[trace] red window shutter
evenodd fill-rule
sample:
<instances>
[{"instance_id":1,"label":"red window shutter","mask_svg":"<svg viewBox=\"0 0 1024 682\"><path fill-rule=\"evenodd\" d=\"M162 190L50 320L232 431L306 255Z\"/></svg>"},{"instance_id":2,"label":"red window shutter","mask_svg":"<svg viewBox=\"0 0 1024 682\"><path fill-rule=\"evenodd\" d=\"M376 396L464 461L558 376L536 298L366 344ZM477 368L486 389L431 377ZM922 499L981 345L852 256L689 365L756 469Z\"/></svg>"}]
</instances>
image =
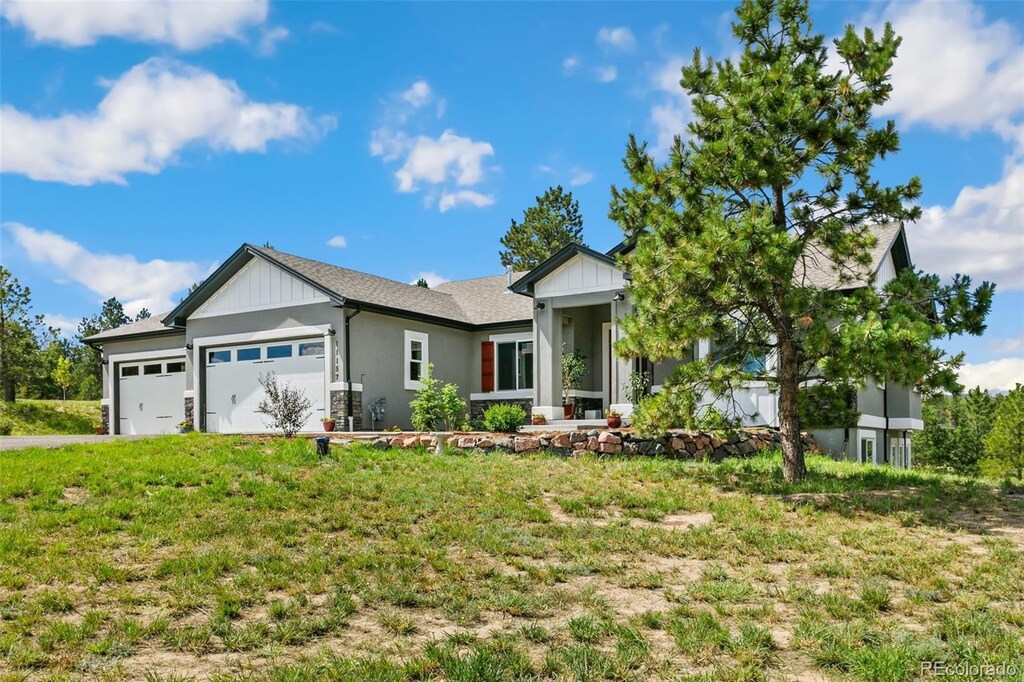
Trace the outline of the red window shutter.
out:
<instances>
[{"instance_id":1,"label":"red window shutter","mask_svg":"<svg viewBox=\"0 0 1024 682\"><path fill-rule=\"evenodd\" d=\"M489 341L481 343L481 383L483 392L492 392L494 389L494 343Z\"/></svg>"}]
</instances>

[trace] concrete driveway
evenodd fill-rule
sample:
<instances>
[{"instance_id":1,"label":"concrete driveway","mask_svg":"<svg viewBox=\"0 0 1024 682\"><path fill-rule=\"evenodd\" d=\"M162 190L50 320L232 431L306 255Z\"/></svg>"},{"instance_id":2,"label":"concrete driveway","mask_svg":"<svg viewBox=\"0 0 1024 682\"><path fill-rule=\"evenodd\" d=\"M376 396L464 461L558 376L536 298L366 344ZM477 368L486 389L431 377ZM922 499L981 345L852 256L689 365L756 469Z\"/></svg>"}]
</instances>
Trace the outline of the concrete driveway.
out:
<instances>
[{"instance_id":1,"label":"concrete driveway","mask_svg":"<svg viewBox=\"0 0 1024 682\"><path fill-rule=\"evenodd\" d=\"M43 448L58 448L68 444L109 442L116 440L136 440L148 437L146 436L98 435L40 435L38 436L6 436L0 437L0 451L17 450L34 447Z\"/></svg>"}]
</instances>

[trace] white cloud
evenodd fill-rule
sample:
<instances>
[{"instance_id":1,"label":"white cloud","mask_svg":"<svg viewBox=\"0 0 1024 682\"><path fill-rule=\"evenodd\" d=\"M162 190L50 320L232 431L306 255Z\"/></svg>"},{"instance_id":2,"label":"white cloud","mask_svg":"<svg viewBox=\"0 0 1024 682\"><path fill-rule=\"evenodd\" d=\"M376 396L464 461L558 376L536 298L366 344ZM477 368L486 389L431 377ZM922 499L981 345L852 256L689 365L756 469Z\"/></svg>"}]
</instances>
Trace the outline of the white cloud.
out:
<instances>
[{"instance_id":1,"label":"white cloud","mask_svg":"<svg viewBox=\"0 0 1024 682\"><path fill-rule=\"evenodd\" d=\"M896 116L905 124L927 123L940 128L952 128L967 132L980 130L993 126L1024 109L1024 45L1018 32L1003 19L986 24L983 8L968 2L892 2L881 17L892 22L895 30L903 39L892 72L892 97L880 110L881 115Z\"/></svg>"},{"instance_id":2,"label":"white cloud","mask_svg":"<svg viewBox=\"0 0 1024 682\"><path fill-rule=\"evenodd\" d=\"M1024 290L1024 163L1009 159L1002 179L988 186L963 188L951 207L933 206L924 208L922 218L906 228L915 264L946 277L959 272L971 275L976 281L987 280L996 282L1001 290Z\"/></svg>"},{"instance_id":3,"label":"white cloud","mask_svg":"<svg viewBox=\"0 0 1024 682\"><path fill-rule=\"evenodd\" d=\"M98 301L115 296L123 303L127 313L132 317L144 307L156 314L173 308L173 295L205 277L209 270L192 261L170 261L158 259L140 263L134 256L93 253L78 243L50 231L39 230L17 223L5 223L4 226L33 262L52 265L67 280L77 282L98 295Z\"/></svg>"},{"instance_id":4,"label":"white cloud","mask_svg":"<svg viewBox=\"0 0 1024 682\"><path fill-rule=\"evenodd\" d=\"M44 313L43 315L45 324L49 327L57 329L60 336L67 338L71 338L77 334L78 328L79 320L74 320L63 315L51 313Z\"/></svg>"},{"instance_id":5,"label":"white cloud","mask_svg":"<svg viewBox=\"0 0 1024 682\"><path fill-rule=\"evenodd\" d=\"M309 29L311 33L325 35L338 35L342 33L342 30L330 22L322 21L315 21L310 24Z\"/></svg>"},{"instance_id":6,"label":"white cloud","mask_svg":"<svg viewBox=\"0 0 1024 682\"><path fill-rule=\"evenodd\" d=\"M581 64L581 60L577 57L573 56L569 56L564 59L562 63L562 73L566 76L572 75L578 68Z\"/></svg>"},{"instance_id":7,"label":"white cloud","mask_svg":"<svg viewBox=\"0 0 1024 682\"><path fill-rule=\"evenodd\" d=\"M594 173L585 169L577 167L573 167L570 171L569 185L574 187L579 186L586 185L594 179Z\"/></svg>"},{"instance_id":8,"label":"white cloud","mask_svg":"<svg viewBox=\"0 0 1024 682\"><path fill-rule=\"evenodd\" d=\"M453 192L443 192L439 202L439 211L443 213L460 205L469 205L480 208L489 206L494 203L494 196L482 194L471 190L458 190Z\"/></svg>"},{"instance_id":9,"label":"white cloud","mask_svg":"<svg viewBox=\"0 0 1024 682\"><path fill-rule=\"evenodd\" d=\"M427 81L417 81L408 90L393 94L386 100L381 125L371 133L369 148L371 155L381 157L384 162L401 161L401 165L394 173L399 193L411 193L426 190L423 202L425 207L432 206L440 193L439 211L444 212L461 205L486 206L493 203L493 197L474 191L452 191L453 186L467 188L483 183L486 175L485 160L495 153L491 144L460 135L450 129L444 131L436 138L427 134L412 134L407 130L415 124L423 122L423 114L416 113L436 98ZM436 110L439 118L443 113L443 99Z\"/></svg>"},{"instance_id":10,"label":"white cloud","mask_svg":"<svg viewBox=\"0 0 1024 682\"><path fill-rule=\"evenodd\" d=\"M689 97L679 84L681 77L681 69L685 61L678 57L673 57L663 64L654 74L652 84L656 94L656 102L651 109L650 119L655 131L655 138L651 151L658 158L666 158L676 135L685 135L687 126L693 117Z\"/></svg>"},{"instance_id":11,"label":"white cloud","mask_svg":"<svg viewBox=\"0 0 1024 682\"><path fill-rule=\"evenodd\" d=\"M178 153L189 144L202 144L216 151L264 152L269 141L283 139L314 139L335 126L334 117L313 118L307 110L294 104L250 102L234 81L224 80L207 71L169 60L151 59L128 70L116 80L105 84L109 89L95 111L83 114L68 113L52 118L38 118L5 105L0 110L0 171L27 175L34 180L55 181L76 185L89 185L99 182L126 183L125 174L133 172L156 173L176 159Z\"/></svg>"},{"instance_id":12,"label":"white cloud","mask_svg":"<svg viewBox=\"0 0 1024 682\"><path fill-rule=\"evenodd\" d=\"M988 339L987 346L990 352L997 355L1011 355L1024 353L1024 332L1018 332L1016 336L1010 337L1000 337Z\"/></svg>"},{"instance_id":13,"label":"white cloud","mask_svg":"<svg viewBox=\"0 0 1024 682\"><path fill-rule=\"evenodd\" d=\"M963 364L959 372L959 381L964 387L969 389L979 386L987 390L1012 390L1017 383L1024 383L1024 357L1015 357L974 364Z\"/></svg>"},{"instance_id":14,"label":"white cloud","mask_svg":"<svg viewBox=\"0 0 1024 682\"><path fill-rule=\"evenodd\" d=\"M430 288L433 288L438 285L450 281L449 280L432 271L420 271L417 275L410 283L415 285L419 279L424 279Z\"/></svg>"},{"instance_id":15,"label":"white cloud","mask_svg":"<svg viewBox=\"0 0 1024 682\"><path fill-rule=\"evenodd\" d=\"M347 245L347 240L345 236L341 235L337 235L329 239L326 243L329 246L339 248L345 248Z\"/></svg>"},{"instance_id":16,"label":"white cloud","mask_svg":"<svg viewBox=\"0 0 1024 682\"><path fill-rule=\"evenodd\" d=\"M262 33L258 48L259 55L268 56L273 55L276 51L277 43L287 39L290 34L289 30L282 26L277 26L266 30Z\"/></svg>"},{"instance_id":17,"label":"white cloud","mask_svg":"<svg viewBox=\"0 0 1024 682\"><path fill-rule=\"evenodd\" d=\"M430 86L425 80L421 80L414 83L409 89L402 93L401 97L404 101L409 103L414 108L419 108L427 104L431 101L432 93Z\"/></svg>"},{"instance_id":18,"label":"white cloud","mask_svg":"<svg viewBox=\"0 0 1024 682\"><path fill-rule=\"evenodd\" d=\"M617 68L613 65L609 66L600 66L595 69L595 76L598 81L602 83L607 83L615 81L617 77Z\"/></svg>"},{"instance_id":19,"label":"white cloud","mask_svg":"<svg viewBox=\"0 0 1024 682\"><path fill-rule=\"evenodd\" d=\"M631 50L636 44L635 38L631 30L627 27L606 27L600 29L597 34L596 39L599 44L616 50L623 51Z\"/></svg>"},{"instance_id":20,"label":"white cloud","mask_svg":"<svg viewBox=\"0 0 1024 682\"><path fill-rule=\"evenodd\" d=\"M179 0L123 0L117 1L95 0L64 2L29 0L4 0L0 5L0 14L12 24L23 28L37 41L75 47L90 45L105 37L114 37L141 42L170 44L182 50L194 50L229 39L242 39L247 28L264 24L268 13L268 0L238 0L215 2L187 2Z\"/></svg>"}]
</instances>

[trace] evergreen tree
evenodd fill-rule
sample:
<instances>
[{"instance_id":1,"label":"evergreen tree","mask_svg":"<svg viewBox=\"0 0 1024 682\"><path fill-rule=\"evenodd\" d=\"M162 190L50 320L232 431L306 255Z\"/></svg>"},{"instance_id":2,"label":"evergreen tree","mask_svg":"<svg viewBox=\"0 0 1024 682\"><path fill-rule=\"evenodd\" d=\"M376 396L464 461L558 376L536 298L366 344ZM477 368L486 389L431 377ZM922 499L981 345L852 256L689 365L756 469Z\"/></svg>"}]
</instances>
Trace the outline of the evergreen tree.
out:
<instances>
[{"instance_id":1,"label":"evergreen tree","mask_svg":"<svg viewBox=\"0 0 1024 682\"><path fill-rule=\"evenodd\" d=\"M0 265L0 381L2 385L4 402L15 402L18 387L31 381L38 371L41 357L39 335L46 331L42 316L31 314L31 293L27 287L23 287L8 269Z\"/></svg>"},{"instance_id":2,"label":"evergreen tree","mask_svg":"<svg viewBox=\"0 0 1024 682\"><path fill-rule=\"evenodd\" d=\"M125 312L122 305L115 296L103 302L100 314L89 317L84 317L79 324L77 340L79 344L74 357L76 397L80 399L98 399L102 393L102 365L100 352L86 345L84 339L95 334L122 326L132 321Z\"/></svg>"},{"instance_id":3,"label":"evergreen tree","mask_svg":"<svg viewBox=\"0 0 1024 682\"><path fill-rule=\"evenodd\" d=\"M937 394L925 400L922 408L924 428L913 434L914 462L918 466L940 469L967 475L976 475L980 472L979 465L982 455L982 446L991 429L997 407L1003 398L994 396L979 388L975 388L962 395Z\"/></svg>"},{"instance_id":4,"label":"evergreen tree","mask_svg":"<svg viewBox=\"0 0 1024 682\"><path fill-rule=\"evenodd\" d=\"M578 201L574 200L571 192L564 192L561 186L548 189L542 196L536 197L536 205L525 210L522 222L518 224L513 218L509 229L500 241L504 249L499 252L502 266L511 266L518 271L529 271L569 243L582 243L583 220L579 210Z\"/></svg>"},{"instance_id":5,"label":"evergreen tree","mask_svg":"<svg viewBox=\"0 0 1024 682\"><path fill-rule=\"evenodd\" d=\"M865 377L928 390L956 386L955 369L963 359L935 349L930 342L951 333L982 333L994 288L988 282L972 290L967 276L942 286L937 277L906 270L877 292L870 271L874 224L915 219L921 210L912 204L922 191L918 178L886 188L871 177L873 163L900 148L894 122L872 125L870 113L890 97L889 73L900 41L888 24L879 37L868 29L860 36L851 25L835 43L843 68L828 70L825 36L813 33L806 0L746 0L737 8L733 31L743 48L737 61L705 62L698 49L691 65L682 69L681 87L690 95L694 114L686 144L677 136L666 165L659 165L632 136L624 163L633 187L613 190L611 215L635 244L629 263L634 311L624 322L626 337L616 348L626 356L685 358L698 339L712 339L717 350L706 358L679 366L657 395L645 401L636 417L641 426L675 426L712 420L716 416L699 397L726 394L749 379L762 379L777 393L785 479L792 481L805 477L798 411L799 388L810 379L837 390L818 392L842 398ZM839 265L839 286L817 284L802 275L827 260Z\"/></svg>"},{"instance_id":6,"label":"evergreen tree","mask_svg":"<svg viewBox=\"0 0 1024 682\"><path fill-rule=\"evenodd\" d=\"M148 308L143 307L136 316L134 321L140 321L148 319L152 316Z\"/></svg>"},{"instance_id":7,"label":"evergreen tree","mask_svg":"<svg viewBox=\"0 0 1024 682\"><path fill-rule=\"evenodd\" d=\"M429 289L429 285L426 279L421 277L417 280L416 285L417 286L422 288Z\"/></svg>"},{"instance_id":8,"label":"evergreen tree","mask_svg":"<svg viewBox=\"0 0 1024 682\"><path fill-rule=\"evenodd\" d=\"M995 476L1006 476L1013 474L1018 481L1024 481L1024 386L1018 385L1000 400L990 432L984 442L985 458L982 463L982 467L985 472Z\"/></svg>"}]
</instances>

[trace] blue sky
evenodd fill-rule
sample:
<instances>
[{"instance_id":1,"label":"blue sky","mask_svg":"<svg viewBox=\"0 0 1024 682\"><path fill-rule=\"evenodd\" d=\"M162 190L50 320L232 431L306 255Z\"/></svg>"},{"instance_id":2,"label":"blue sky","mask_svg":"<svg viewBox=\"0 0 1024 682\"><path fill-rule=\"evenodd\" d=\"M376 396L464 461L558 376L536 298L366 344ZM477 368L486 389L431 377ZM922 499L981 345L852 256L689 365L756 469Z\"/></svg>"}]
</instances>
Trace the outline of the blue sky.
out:
<instances>
[{"instance_id":1,"label":"blue sky","mask_svg":"<svg viewBox=\"0 0 1024 682\"><path fill-rule=\"evenodd\" d=\"M660 152L690 117L687 99L677 85L679 64L698 46L721 58L736 51L729 32L730 3L397 3L259 2L39 3L6 0L2 7L2 166L0 247L4 264L32 290L36 310L66 327L113 294L134 308L162 310L243 242L270 242L278 249L402 280L472 277L499 272L498 238L547 186L561 183L581 201L587 243L604 250L620 240L618 228L607 219L610 185L624 183L621 159L628 133L634 132ZM895 118L903 135L903 151L878 169L883 181L922 176L925 217L908 229L917 266L948 276L957 270L997 282L999 291L985 338L951 340L945 347L968 352L964 381L999 388L1024 380L1024 10L1020 3L829 3L812 5L816 26L832 37L848 22L861 26L892 20L905 41L893 75L894 99L879 115Z\"/></svg>"}]
</instances>

